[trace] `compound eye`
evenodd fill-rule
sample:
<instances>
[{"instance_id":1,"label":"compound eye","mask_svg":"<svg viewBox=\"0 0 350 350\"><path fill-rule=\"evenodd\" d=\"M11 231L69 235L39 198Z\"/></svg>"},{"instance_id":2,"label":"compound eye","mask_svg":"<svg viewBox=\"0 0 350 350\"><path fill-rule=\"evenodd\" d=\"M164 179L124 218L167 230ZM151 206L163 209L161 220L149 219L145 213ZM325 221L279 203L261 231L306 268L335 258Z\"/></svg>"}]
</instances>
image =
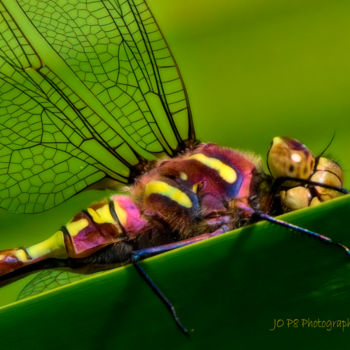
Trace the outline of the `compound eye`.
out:
<instances>
[{"instance_id":1,"label":"compound eye","mask_svg":"<svg viewBox=\"0 0 350 350\"><path fill-rule=\"evenodd\" d=\"M342 187L344 178L342 169L336 162L324 157L319 157L316 169L314 173L310 179L313 181L328 185L334 186L339 188ZM317 196L321 201L325 201L336 197L340 195L340 192L323 187L319 186L314 186L317 193Z\"/></svg>"},{"instance_id":2,"label":"compound eye","mask_svg":"<svg viewBox=\"0 0 350 350\"><path fill-rule=\"evenodd\" d=\"M287 177L293 177L303 179L308 179L314 170L315 162L315 158L310 150L304 145L297 140L285 137L275 137L273 140L269 150L267 159L268 161L268 166L271 174L274 178Z\"/></svg>"},{"instance_id":3,"label":"compound eye","mask_svg":"<svg viewBox=\"0 0 350 350\"><path fill-rule=\"evenodd\" d=\"M328 171L332 173L339 178L342 184L344 180L344 176L343 171L340 165L336 162L330 159L324 157L320 157L318 160L317 165L315 171Z\"/></svg>"}]
</instances>

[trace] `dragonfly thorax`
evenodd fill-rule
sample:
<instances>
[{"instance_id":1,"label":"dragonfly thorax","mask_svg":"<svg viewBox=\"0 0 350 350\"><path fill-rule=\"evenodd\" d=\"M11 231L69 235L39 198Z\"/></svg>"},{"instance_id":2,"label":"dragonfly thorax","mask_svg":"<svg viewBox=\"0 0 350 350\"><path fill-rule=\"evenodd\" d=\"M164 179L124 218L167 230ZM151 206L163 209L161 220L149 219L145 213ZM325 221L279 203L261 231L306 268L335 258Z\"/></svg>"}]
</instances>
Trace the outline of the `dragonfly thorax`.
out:
<instances>
[{"instance_id":1,"label":"dragonfly thorax","mask_svg":"<svg viewBox=\"0 0 350 350\"><path fill-rule=\"evenodd\" d=\"M170 224L170 229L180 233L180 237L187 237L197 231L196 225L200 226L203 231L203 221L221 215L237 216L227 212L237 210L234 202L240 201L248 205L250 196L261 171L259 159L238 151L212 144L203 144L195 149L175 158L160 161L154 169L140 177L136 182L131 191L143 214Z\"/></svg>"}]
</instances>

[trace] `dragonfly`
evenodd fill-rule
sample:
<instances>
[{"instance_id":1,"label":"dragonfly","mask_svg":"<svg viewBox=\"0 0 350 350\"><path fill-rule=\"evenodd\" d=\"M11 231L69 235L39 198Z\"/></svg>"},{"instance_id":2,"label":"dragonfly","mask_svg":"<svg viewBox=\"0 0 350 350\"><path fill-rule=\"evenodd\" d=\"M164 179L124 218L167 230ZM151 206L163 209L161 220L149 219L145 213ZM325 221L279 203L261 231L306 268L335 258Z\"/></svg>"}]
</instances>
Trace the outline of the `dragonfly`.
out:
<instances>
[{"instance_id":1,"label":"dragonfly","mask_svg":"<svg viewBox=\"0 0 350 350\"><path fill-rule=\"evenodd\" d=\"M121 183L130 186L128 192L122 195L118 194L88 207L46 240L29 247L8 249L0 252L0 272L5 279L49 263L68 265L105 265L117 263L132 263L143 278L167 306L180 329L187 335L188 331L182 324L173 305L145 271L139 261L144 258L213 237L258 220L266 220L339 247L349 254L347 247L315 232L277 219L273 215L314 205L348 192L343 186L343 171L337 163L321 154L316 156L299 141L286 137L274 137L268 155L269 172L264 172L260 157L197 140L187 92L180 71L161 31L146 2L142 0L86 1L76 0L62 6L56 2L1 1L0 74L0 141L1 145L0 188L1 207L11 212L22 213L38 213L57 206L84 190L99 188L118 189ZM26 297L50 288L51 282L65 283L71 279L68 272L42 271L24 288L19 297Z\"/></svg>"}]
</instances>

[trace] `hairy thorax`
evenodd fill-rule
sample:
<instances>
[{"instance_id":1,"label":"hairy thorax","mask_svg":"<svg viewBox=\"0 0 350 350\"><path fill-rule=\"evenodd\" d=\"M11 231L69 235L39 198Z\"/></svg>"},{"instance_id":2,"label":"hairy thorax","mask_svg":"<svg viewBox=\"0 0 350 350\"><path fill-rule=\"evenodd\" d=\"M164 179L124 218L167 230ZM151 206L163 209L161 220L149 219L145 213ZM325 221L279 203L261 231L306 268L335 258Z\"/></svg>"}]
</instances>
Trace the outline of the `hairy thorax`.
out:
<instances>
[{"instance_id":1,"label":"hairy thorax","mask_svg":"<svg viewBox=\"0 0 350 350\"><path fill-rule=\"evenodd\" d=\"M175 158L158 162L154 168L137 179L136 184L130 189L133 199L148 222L152 222L152 226L167 230L182 239L197 235L201 233L212 232L223 226L229 229L233 229L239 226L241 221L247 218L239 207L239 202L248 205L252 204L250 198L260 185L262 173L260 163L260 158L250 154L212 144L203 144L195 149ZM253 199L254 205L258 204Z\"/></svg>"}]
</instances>

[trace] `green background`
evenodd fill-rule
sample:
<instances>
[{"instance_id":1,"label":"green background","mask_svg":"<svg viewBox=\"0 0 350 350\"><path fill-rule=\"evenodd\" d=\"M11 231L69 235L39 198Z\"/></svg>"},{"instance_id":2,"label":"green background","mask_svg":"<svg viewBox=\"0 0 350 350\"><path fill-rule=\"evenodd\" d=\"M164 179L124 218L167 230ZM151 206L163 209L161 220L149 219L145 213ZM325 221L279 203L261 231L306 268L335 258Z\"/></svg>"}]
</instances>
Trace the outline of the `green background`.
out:
<instances>
[{"instance_id":1,"label":"green background","mask_svg":"<svg viewBox=\"0 0 350 350\"><path fill-rule=\"evenodd\" d=\"M265 156L272 136L283 135L298 138L311 148L316 155L324 149L335 131L335 139L328 153L344 167L346 180L350 167L349 145L350 115L349 85L350 81L350 3L346 1L311 1L306 0L282 1L209 0L195 1L182 0L172 1L151 0L149 4L173 52L182 73L189 95L197 133L200 140L252 151ZM104 194L96 191L81 194L57 208L42 214L29 216L9 214L1 212L0 249L20 245L28 245L48 236L80 210ZM236 314L242 310L232 311L232 318L225 313L225 320L212 311L215 304L225 304L227 293L222 297L217 292L212 299L206 292L205 299L211 304L208 321L232 333L232 348L235 343L235 337L240 333L270 341L262 330L261 325L244 320L237 326ZM153 298L146 292L141 292L139 299L136 292L128 294L131 288L144 288L130 269L125 269L120 273L128 275L122 281L130 280L130 284L119 287L125 289L125 299L122 304L118 301L121 314L127 317L130 307L134 310L130 315L137 315L136 308L142 304L141 295L146 293L148 298ZM23 280L0 289L0 305L11 302L27 281ZM192 258L182 258L181 263L192 265L185 273L193 278L194 284L198 275L206 273L194 261L201 250L197 249ZM209 275L207 289L225 288L225 282L221 278L230 279L228 274ZM171 254L163 261L155 259L152 268L164 275L164 269L173 266L167 262L172 259ZM252 265L241 254L236 252L244 261L241 270L242 276L236 277L235 283L240 283L239 277L246 279ZM270 291L271 280L259 280L259 290L251 291L257 299L261 289ZM205 319L207 311L205 306L194 305L195 319ZM130 319L122 320L124 329L135 327ZM215 260L217 270L230 262ZM181 280L181 272L173 281L189 289ZM143 309L137 322L148 322ZM79 300L79 292L72 289L73 299ZM278 281L284 269L279 269L275 277ZM288 331L285 336L286 341L294 335ZM302 266L298 265L300 276L304 273ZM109 314L106 322L114 322ZM104 318L106 313L101 311L99 317ZM298 239L298 244L304 245L303 239ZM290 300L291 296L287 294L283 299ZM159 329L154 335L161 333L163 325ZM323 318L334 316L326 313ZM100 336L104 338L102 325ZM211 254L209 249L202 254ZM153 310L148 310L150 318ZM338 337L346 337L346 332ZM293 285L299 286L296 279ZM186 297L180 294L180 300ZM197 296L190 292L192 298Z\"/></svg>"}]
</instances>

